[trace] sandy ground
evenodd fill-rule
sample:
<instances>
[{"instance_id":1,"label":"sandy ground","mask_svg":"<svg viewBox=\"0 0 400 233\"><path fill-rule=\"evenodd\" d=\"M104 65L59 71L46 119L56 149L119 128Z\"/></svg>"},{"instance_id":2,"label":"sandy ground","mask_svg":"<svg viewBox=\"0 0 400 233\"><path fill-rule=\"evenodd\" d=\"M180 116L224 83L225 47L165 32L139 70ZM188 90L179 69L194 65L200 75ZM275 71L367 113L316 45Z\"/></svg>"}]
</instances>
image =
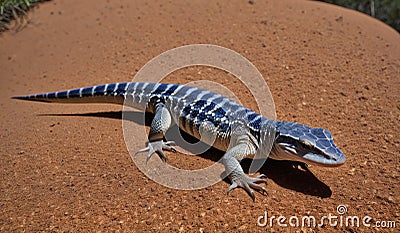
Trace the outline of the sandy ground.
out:
<instances>
[{"instance_id":1,"label":"sandy ground","mask_svg":"<svg viewBox=\"0 0 400 233\"><path fill-rule=\"evenodd\" d=\"M321 3L305 1L254 1L253 5L245 1L119 1L69 0L45 3L29 14L32 22L20 32L9 31L0 35L0 49L1 163L0 228L2 232L19 231L122 231L149 232L183 231L196 232L231 231L254 232L276 231L329 232L333 229L341 232L400 231L400 207L399 190L400 116L400 37L397 32L380 22L360 13ZM309 172L293 167L289 163L269 161L260 171L269 177L268 196L257 193L254 203L243 190L234 190L229 196L225 193L230 184L225 181L201 190L185 191L166 188L147 178L132 162L123 139L120 116L121 107L110 105L53 105L10 100L11 96L131 80L138 70L150 59L169 49L195 43L208 43L227 47L244 55L261 71L271 90L275 101L278 119L330 129L337 144L348 157L346 164L337 168L311 167ZM332 228L326 221L323 227L280 227L275 219L272 226L257 227L257 219L268 210L268 217L314 216L319 219L330 214L338 216L337 205L346 205L347 211L343 216L371 217L371 227L338 226ZM255 109L254 99L229 75L223 72L202 67L184 69L167 77L166 81L182 83L203 79L219 82L232 89L246 106ZM204 167L214 162L207 158L168 153L169 163L179 167L190 168ZM397 228L380 228L372 227L380 221L396 221ZM220 156L218 152L210 151L208 156ZM43 116L43 114L66 114L55 116Z\"/></svg>"}]
</instances>

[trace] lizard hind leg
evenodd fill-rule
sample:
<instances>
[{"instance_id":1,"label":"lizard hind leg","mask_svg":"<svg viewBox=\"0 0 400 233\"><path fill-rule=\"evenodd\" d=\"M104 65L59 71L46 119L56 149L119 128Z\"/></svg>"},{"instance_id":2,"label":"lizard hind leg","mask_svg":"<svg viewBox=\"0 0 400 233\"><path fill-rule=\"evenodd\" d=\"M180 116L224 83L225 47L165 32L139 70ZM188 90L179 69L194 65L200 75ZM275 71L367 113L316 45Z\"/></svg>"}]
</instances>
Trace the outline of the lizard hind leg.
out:
<instances>
[{"instance_id":1,"label":"lizard hind leg","mask_svg":"<svg viewBox=\"0 0 400 233\"><path fill-rule=\"evenodd\" d=\"M164 142L163 138L167 130L170 128L172 120L170 113L163 103L158 103L155 107L155 115L152 121L150 128L150 132L149 132L147 145L145 148L141 149L135 153L135 155L139 153L148 152L146 159L146 163L155 153L159 156L162 161L166 162L167 158L163 150L173 151L174 152L176 151L173 146L175 143L174 141L170 141Z\"/></svg>"}]
</instances>

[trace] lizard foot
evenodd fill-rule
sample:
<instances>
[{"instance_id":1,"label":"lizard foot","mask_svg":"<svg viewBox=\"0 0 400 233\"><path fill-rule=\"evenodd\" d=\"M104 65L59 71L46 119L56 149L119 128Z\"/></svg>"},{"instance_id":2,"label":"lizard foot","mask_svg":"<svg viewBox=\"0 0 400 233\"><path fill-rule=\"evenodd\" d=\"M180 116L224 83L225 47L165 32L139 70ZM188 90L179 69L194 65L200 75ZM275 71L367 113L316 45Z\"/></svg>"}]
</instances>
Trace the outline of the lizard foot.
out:
<instances>
[{"instance_id":1,"label":"lizard foot","mask_svg":"<svg viewBox=\"0 0 400 233\"><path fill-rule=\"evenodd\" d=\"M254 189L261 191L262 191L263 194L266 193L266 189L262 186L257 183L263 183L267 184L266 176L263 174L253 178L249 177L244 174L243 174L236 177L232 178L232 183L230 187L228 189L228 193L232 191L234 189L238 187L240 187L244 189L250 196L253 200L254 201L255 200L255 196L253 190Z\"/></svg>"},{"instance_id":2,"label":"lizard foot","mask_svg":"<svg viewBox=\"0 0 400 233\"><path fill-rule=\"evenodd\" d=\"M148 142L146 147L142 149L141 149L134 154L135 155L139 153L148 152L146 159L146 164L148 161L152 156L155 152L158 155L163 162L166 162L167 158L163 151L164 150L166 150L176 152L175 148L172 146L176 144L175 143L174 141L169 141L165 142L161 140L158 141Z\"/></svg>"}]
</instances>

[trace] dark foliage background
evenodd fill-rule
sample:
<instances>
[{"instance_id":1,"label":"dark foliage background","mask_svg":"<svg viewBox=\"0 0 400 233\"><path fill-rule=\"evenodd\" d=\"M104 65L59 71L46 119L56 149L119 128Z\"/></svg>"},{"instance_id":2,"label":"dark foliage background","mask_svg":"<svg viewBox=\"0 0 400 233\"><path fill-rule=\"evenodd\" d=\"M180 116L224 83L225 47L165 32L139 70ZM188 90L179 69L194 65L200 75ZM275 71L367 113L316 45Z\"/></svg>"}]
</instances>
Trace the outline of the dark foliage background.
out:
<instances>
[{"instance_id":1,"label":"dark foliage background","mask_svg":"<svg viewBox=\"0 0 400 233\"><path fill-rule=\"evenodd\" d=\"M400 32L400 0L318 0L325 2L341 6L359 11L370 15L384 22ZM30 8L34 6L39 2L49 1L47 0L0 0L0 32L8 29L8 26L12 20L20 20L19 25L22 25L26 15L26 11Z\"/></svg>"},{"instance_id":2,"label":"dark foliage background","mask_svg":"<svg viewBox=\"0 0 400 233\"><path fill-rule=\"evenodd\" d=\"M8 29L9 29L9 25L12 20L16 20L16 28L17 30L21 28L25 23L28 19L26 12L31 8L35 6L40 2L50 1L48 0L0 0L0 32L2 32Z\"/></svg>"},{"instance_id":3,"label":"dark foliage background","mask_svg":"<svg viewBox=\"0 0 400 233\"><path fill-rule=\"evenodd\" d=\"M389 25L395 29L400 33L400 0L318 0L325 2L341 6L359 11L367 14L380 20Z\"/></svg>"}]
</instances>

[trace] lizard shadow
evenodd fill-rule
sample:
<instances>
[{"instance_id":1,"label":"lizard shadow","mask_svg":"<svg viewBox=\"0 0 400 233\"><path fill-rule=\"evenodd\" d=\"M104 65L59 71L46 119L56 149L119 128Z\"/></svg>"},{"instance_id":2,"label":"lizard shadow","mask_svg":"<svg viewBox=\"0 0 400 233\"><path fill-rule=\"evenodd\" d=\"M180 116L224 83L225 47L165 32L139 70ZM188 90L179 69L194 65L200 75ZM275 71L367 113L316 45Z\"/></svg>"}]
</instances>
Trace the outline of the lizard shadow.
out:
<instances>
[{"instance_id":1,"label":"lizard shadow","mask_svg":"<svg viewBox=\"0 0 400 233\"><path fill-rule=\"evenodd\" d=\"M280 186L289 189L308 195L324 198L330 197L332 194L331 188L321 181L307 168L299 168L298 164L291 161L278 161L270 159L267 159L259 171ZM209 146L183 131L175 125L166 133L166 137L169 140L173 140L182 148L203 158L217 162L223 156L224 152ZM143 125L150 126L153 114L133 111L113 111L109 112L82 113L64 114L39 114L39 116L70 116L93 117L97 117L115 119L122 119L131 121L135 123ZM245 173L248 173L251 164L254 159L246 158L240 162ZM194 151L192 145L196 143L197 147ZM225 177L224 181L230 183L229 179ZM178 130L179 132L179 137L176 137ZM200 148L201 153L198 152Z\"/></svg>"},{"instance_id":2,"label":"lizard shadow","mask_svg":"<svg viewBox=\"0 0 400 233\"><path fill-rule=\"evenodd\" d=\"M290 161L279 161L271 159L267 159L266 161L259 171L261 174L265 174L268 178L272 180L277 184L282 187L296 191L308 195L317 196L323 198L329 198L332 194L330 187L317 178L308 168L301 168L298 163ZM251 163L252 163L252 159L244 158L241 163L244 171L247 173Z\"/></svg>"}]
</instances>

